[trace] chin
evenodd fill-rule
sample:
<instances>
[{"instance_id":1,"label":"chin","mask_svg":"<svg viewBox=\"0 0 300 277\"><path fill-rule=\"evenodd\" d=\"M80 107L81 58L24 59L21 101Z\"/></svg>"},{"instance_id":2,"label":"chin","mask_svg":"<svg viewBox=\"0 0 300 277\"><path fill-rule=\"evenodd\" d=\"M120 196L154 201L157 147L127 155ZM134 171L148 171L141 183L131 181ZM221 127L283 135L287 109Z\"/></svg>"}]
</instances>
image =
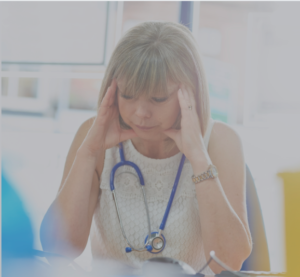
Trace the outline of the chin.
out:
<instances>
[{"instance_id":1,"label":"chin","mask_svg":"<svg viewBox=\"0 0 300 277\"><path fill-rule=\"evenodd\" d=\"M138 131L140 132L136 132L139 138L144 140L151 141L161 141L166 139L167 137L164 133L160 132L151 133L149 132L144 132Z\"/></svg>"}]
</instances>

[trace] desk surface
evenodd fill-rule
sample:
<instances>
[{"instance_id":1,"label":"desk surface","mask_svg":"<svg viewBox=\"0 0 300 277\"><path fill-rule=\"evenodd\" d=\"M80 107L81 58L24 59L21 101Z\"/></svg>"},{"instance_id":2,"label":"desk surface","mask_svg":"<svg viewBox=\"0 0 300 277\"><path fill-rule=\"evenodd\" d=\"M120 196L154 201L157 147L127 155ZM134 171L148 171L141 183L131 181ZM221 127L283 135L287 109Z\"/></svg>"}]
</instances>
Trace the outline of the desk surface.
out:
<instances>
[{"instance_id":1,"label":"desk surface","mask_svg":"<svg viewBox=\"0 0 300 277\"><path fill-rule=\"evenodd\" d=\"M248 276L253 277L259 277L276 276L286 276L286 273L282 272L275 272L257 271L241 271L240 273L244 274L245 276L246 277ZM238 275L233 275L235 274L228 271L223 271L219 274L217 274L214 276L221 277L235 277ZM209 277L207 274L206 277Z\"/></svg>"}]
</instances>

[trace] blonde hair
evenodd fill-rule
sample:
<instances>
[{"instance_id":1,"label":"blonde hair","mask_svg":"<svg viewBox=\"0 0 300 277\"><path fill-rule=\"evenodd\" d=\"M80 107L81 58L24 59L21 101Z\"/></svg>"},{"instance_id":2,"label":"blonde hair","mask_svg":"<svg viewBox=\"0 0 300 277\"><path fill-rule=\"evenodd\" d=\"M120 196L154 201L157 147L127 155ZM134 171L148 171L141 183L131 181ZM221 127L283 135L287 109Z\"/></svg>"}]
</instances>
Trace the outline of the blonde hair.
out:
<instances>
[{"instance_id":1,"label":"blonde hair","mask_svg":"<svg viewBox=\"0 0 300 277\"><path fill-rule=\"evenodd\" d=\"M126 80L126 86L124 94L134 97L143 94L149 96L166 94L168 81L185 84L194 92L201 131L204 137L210 116L209 95L204 71L198 50L196 42L188 28L180 24L168 22L145 22L134 27L127 32L117 45L112 55L104 76L99 95L98 108L104 96L113 79L121 80ZM175 123L174 128L180 129L180 114ZM120 116L120 123L122 128L131 128L124 123Z\"/></svg>"}]
</instances>

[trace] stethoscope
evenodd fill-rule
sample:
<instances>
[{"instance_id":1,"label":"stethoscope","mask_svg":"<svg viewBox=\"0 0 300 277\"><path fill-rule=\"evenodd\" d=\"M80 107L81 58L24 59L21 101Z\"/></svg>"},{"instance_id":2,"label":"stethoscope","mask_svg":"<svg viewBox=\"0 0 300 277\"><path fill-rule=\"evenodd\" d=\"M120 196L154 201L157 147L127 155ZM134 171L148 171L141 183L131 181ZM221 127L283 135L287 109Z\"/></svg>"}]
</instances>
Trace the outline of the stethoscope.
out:
<instances>
[{"instance_id":1,"label":"stethoscope","mask_svg":"<svg viewBox=\"0 0 300 277\"><path fill-rule=\"evenodd\" d=\"M144 188L144 179L142 174L140 170L137 165L132 162L125 160L123 146L120 142L119 147L120 159L122 160L114 166L111 172L110 179L110 188L112 192L119 220L122 233L127 242L129 246L125 248L126 253L133 251L147 251L151 253L156 254L160 253L164 249L166 244L166 240L162 232L164 230L166 223L179 181L184 163L185 159L185 155L183 153L181 159L175 180L169 200L158 232L151 232L151 228L149 212L148 206L146 198L146 194ZM116 170L120 167L125 165L133 167L137 174L139 178L140 183L146 211L148 227L148 234L145 239L144 243L144 247L140 248L135 248L129 241L125 233L120 215L117 198L117 194L114 185L114 181Z\"/></svg>"}]
</instances>

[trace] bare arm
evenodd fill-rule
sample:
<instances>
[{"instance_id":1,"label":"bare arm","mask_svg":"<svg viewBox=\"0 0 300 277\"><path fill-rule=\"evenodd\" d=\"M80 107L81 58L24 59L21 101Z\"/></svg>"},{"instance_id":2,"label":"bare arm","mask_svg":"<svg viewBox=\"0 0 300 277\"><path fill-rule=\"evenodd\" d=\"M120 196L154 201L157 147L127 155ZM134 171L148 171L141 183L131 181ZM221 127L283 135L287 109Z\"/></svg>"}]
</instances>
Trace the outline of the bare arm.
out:
<instances>
[{"instance_id":1,"label":"bare arm","mask_svg":"<svg viewBox=\"0 0 300 277\"><path fill-rule=\"evenodd\" d=\"M201 229L206 257L208 260L210 251L214 250L217 256L230 267L236 270L240 270L243 262L251 254L252 242L248 224L246 207L245 186L245 165L241 142L237 134L228 126L220 122L216 122L213 128L208 151L211 161L208 159L202 162L194 163L193 168L194 174L197 175L207 170L209 162L213 164L217 167L219 174L218 178L206 180L196 185L196 190L201 221ZM209 265L215 273L225 270L214 262Z\"/></svg>"},{"instance_id":2,"label":"bare arm","mask_svg":"<svg viewBox=\"0 0 300 277\"><path fill-rule=\"evenodd\" d=\"M101 175L103 166L104 156L104 151L99 156L98 166L95 158L90 157L81 151L78 151L88 132L94 120L90 119L84 123L79 129L70 148L66 161L63 176L59 190L56 198L48 210L43 220L41 227L41 242L44 250L66 256L79 256L85 247L88 239L92 217L99 193L99 183L96 171L96 166Z\"/></svg>"},{"instance_id":3,"label":"bare arm","mask_svg":"<svg viewBox=\"0 0 300 277\"><path fill-rule=\"evenodd\" d=\"M181 125L181 129L177 130L171 129L164 132L175 141L179 149L184 153L191 164L194 175L198 175L204 172L208 169L209 164L214 164L217 168L219 172L219 177L212 179L208 179L196 185L196 191L199 209L202 236L206 258L209 259L209 255L210 251L214 250L217 256L229 266L235 270L239 270L246 258L250 255L252 247L251 236L249 230L246 210L245 191L245 166L241 142L237 134L228 126L222 123L215 123L211 137L209 148L207 153L202 136L198 117L196 109L188 107L196 107L195 99L191 89L182 86L178 92L178 96L182 114ZM215 273L221 272L223 268L213 261L210 266Z\"/></svg>"},{"instance_id":4,"label":"bare arm","mask_svg":"<svg viewBox=\"0 0 300 277\"><path fill-rule=\"evenodd\" d=\"M113 81L104 98L99 109L96 117L85 122L79 129L75 137L68 154L64 170L63 178L56 198L48 210L43 220L40 231L41 242L44 250L73 258L79 256L85 248L89 235L93 215L100 192L98 176L102 174L105 153L106 149L110 148L122 141L137 136L132 130L121 130L119 123L119 116L118 109L115 102L116 82Z\"/></svg>"}]
</instances>

